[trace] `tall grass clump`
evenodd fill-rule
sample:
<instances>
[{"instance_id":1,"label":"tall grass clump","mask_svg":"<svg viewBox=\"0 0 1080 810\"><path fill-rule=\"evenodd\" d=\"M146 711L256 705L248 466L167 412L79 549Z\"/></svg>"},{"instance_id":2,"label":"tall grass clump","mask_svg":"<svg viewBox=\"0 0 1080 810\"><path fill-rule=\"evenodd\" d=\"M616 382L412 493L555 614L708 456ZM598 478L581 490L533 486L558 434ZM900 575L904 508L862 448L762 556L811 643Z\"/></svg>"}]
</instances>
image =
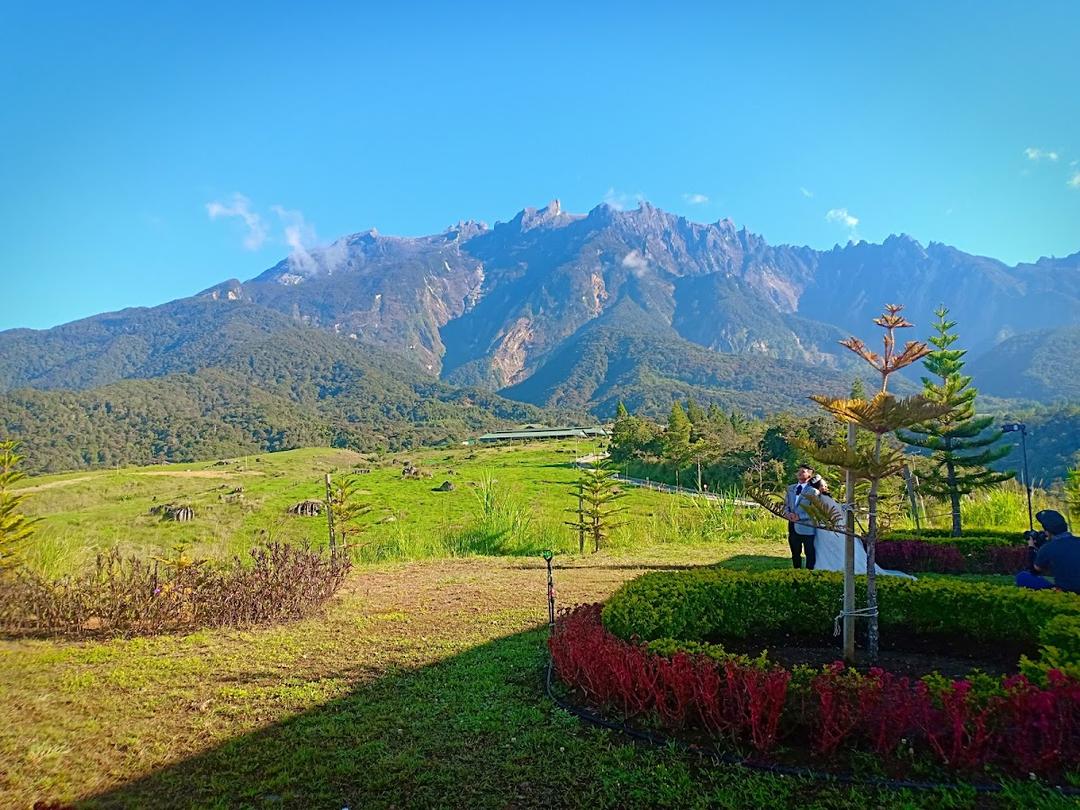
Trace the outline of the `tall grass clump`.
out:
<instances>
[{"instance_id":1,"label":"tall grass clump","mask_svg":"<svg viewBox=\"0 0 1080 810\"><path fill-rule=\"evenodd\" d=\"M474 502L469 522L463 525L448 526L439 531L422 532L404 522L396 522L393 528L355 550L356 560L363 562L402 561L448 557L487 556L508 556L536 554L546 548L568 550L568 532L556 524L537 520L529 503L507 486L499 482L489 473L484 473L471 489Z\"/></svg>"},{"instance_id":2,"label":"tall grass clump","mask_svg":"<svg viewBox=\"0 0 1080 810\"><path fill-rule=\"evenodd\" d=\"M967 526L1022 531L1028 528L1027 496L1025 490L1015 484L1008 484L971 494L962 499L960 507L963 523ZM1045 502L1049 499L1044 491L1038 490L1033 493L1035 503ZM1040 507L1036 505L1034 508L1036 512Z\"/></svg>"}]
</instances>

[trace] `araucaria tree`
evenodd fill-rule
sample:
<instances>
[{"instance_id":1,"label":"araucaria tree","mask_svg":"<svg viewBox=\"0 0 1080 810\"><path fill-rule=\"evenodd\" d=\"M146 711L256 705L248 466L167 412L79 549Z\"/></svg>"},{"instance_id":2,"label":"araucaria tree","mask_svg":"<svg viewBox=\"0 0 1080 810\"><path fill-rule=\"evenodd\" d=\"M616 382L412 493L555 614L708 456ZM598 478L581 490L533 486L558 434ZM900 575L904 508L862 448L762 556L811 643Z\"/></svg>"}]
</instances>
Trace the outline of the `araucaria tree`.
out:
<instances>
[{"instance_id":1,"label":"araucaria tree","mask_svg":"<svg viewBox=\"0 0 1080 810\"><path fill-rule=\"evenodd\" d=\"M1002 430L992 429L993 416L976 416L975 407L976 389L971 386L972 378L962 374L966 350L952 348L958 337L953 330L957 322L948 320L948 308L940 307L935 313L939 319L934 325L936 333L928 340L935 348L923 361L924 368L937 379L923 377L924 396L929 400L949 407L943 415L896 434L904 444L929 450L933 467L921 477L920 488L929 495L948 500L951 506L952 536L960 536L962 529L960 505L962 496L1013 478L1013 473L993 471L987 466L1009 454L1009 446L995 446L1003 436Z\"/></svg>"},{"instance_id":2,"label":"araucaria tree","mask_svg":"<svg viewBox=\"0 0 1080 810\"><path fill-rule=\"evenodd\" d=\"M883 314L873 321L884 330L884 351L880 354L871 350L859 338L849 337L840 343L862 358L879 373L881 381L880 389L873 398L838 398L816 395L810 398L842 422L851 423L873 435L873 445L837 443L821 448L805 442L802 448L820 463L837 467L868 483L868 519L864 540L867 556L867 604L868 630L867 653L870 660L876 659L880 643L875 566L878 529L878 499L882 480L900 472L905 462L902 451L887 443L885 438L899 430L937 418L946 412L948 406L928 400L923 394L899 399L887 391L891 375L925 357L931 351L924 342L908 341L901 350L897 349L896 330L914 326L901 315L902 306L887 305Z\"/></svg>"},{"instance_id":3,"label":"araucaria tree","mask_svg":"<svg viewBox=\"0 0 1080 810\"><path fill-rule=\"evenodd\" d=\"M18 559L18 551L23 542L29 538L33 531L33 527L37 520L22 513L21 504L24 496L13 489L13 485L25 476L18 468L23 458L18 452L18 443L14 441L0 442L0 571L13 567Z\"/></svg>"},{"instance_id":4,"label":"araucaria tree","mask_svg":"<svg viewBox=\"0 0 1080 810\"><path fill-rule=\"evenodd\" d=\"M345 551L350 545L356 545L350 541L362 531L358 523L359 518L371 512L371 507L359 500L359 479L353 475L346 475L328 482L326 503L331 552Z\"/></svg>"},{"instance_id":5,"label":"araucaria tree","mask_svg":"<svg viewBox=\"0 0 1080 810\"><path fill-rule=\"evenodd\" d=\"M615 517L624 510L615 504L624 495L616 487L615 472L604 458L596 457L588 466L583 468L577 484L572 493L577 499L577 508L569 510L577 519L566 524L577 530L579 541L579 552L583 554L586 537L592 538L594 552L599 551L608 537L611 530L622 524L615 521Z\"/></svg>"}]
</instances>

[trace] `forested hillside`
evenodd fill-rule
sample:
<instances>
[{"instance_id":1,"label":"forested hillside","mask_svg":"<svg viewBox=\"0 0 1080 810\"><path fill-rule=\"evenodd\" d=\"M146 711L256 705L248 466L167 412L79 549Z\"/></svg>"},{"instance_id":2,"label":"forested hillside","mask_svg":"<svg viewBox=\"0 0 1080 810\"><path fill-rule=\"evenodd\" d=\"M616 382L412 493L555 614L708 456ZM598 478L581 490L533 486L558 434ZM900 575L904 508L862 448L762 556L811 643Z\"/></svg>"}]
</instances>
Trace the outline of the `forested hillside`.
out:
<instances>
[{"instance_id":1,"label":"forested hillside","mask_svg":"<svg viewBox=\"0 0 1080 810\"><path fill-rule=\"evenodd\" d=\"M0 398L0 420L5 436L22 440L30 470L35 472L200 459L313 445L379 450L458 440L496 426L556 418L531 406L481 391L457 388L438 382L399 357L363 348L325 332L292 325L267 333L252 332L245 340L217 342L203 357L208 366L193 372L174 372L152 379L131 379L80 391L19 389Z\"/></svg>"}]
</instances>

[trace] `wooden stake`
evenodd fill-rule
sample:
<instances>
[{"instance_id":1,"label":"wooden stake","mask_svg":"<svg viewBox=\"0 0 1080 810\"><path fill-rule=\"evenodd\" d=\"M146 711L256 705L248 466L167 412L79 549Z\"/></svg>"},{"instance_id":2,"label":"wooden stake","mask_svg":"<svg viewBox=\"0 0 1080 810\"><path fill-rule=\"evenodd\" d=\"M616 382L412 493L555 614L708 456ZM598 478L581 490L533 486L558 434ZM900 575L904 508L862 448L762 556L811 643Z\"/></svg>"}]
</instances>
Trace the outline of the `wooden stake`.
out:
<instances>
[{"instance_id":1,"label":"wooden stake","mask_svg":"<svg viewBox=\"0 0 1080 810\"><path fill-rule=\"evenodd\" d=\"M843 607L845 614L843 618L843 654L846 662L855 663L855 619L852 613L855 607L854 543L855 519L854 509L855 487L854 473L850 470L845 473L845 503L851 505L845 516L846 528L845 541ZM847 442L849 448L854 448L856 441L856 425L850 422L847 427Z\"/></svg>"},{"instance_id":2,"label":"wooden stake","mask_svg":"<svg viewBox=\"0 0 1080 810\"><path fill-rule=\"evenodd\" d=\"M325 475L326 497L326 507L329 538L329 546L332 557L336 552L336 545L335 530L333 518L332 481L330 472Z\"/></svg>"}]
</instances>

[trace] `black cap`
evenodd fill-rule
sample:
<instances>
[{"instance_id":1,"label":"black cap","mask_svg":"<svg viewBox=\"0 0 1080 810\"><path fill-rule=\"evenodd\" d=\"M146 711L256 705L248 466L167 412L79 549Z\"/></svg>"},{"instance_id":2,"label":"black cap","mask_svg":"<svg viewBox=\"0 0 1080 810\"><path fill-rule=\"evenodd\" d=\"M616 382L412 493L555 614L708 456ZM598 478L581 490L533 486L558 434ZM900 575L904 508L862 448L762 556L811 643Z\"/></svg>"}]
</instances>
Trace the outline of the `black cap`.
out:
<instances>
[{"instance_id":1,"label":"black cap","mask_svg":"<svg viewBox=\"0 0 1080 810\"><path fill-rule=\"evenodd\" d=\"M1068 525L1063 515L1055 510L1042 510L1035 515L1036 520L1040 523L1049 535L1054 536L1068 532Z\"/></svg>"}]
</instances>

